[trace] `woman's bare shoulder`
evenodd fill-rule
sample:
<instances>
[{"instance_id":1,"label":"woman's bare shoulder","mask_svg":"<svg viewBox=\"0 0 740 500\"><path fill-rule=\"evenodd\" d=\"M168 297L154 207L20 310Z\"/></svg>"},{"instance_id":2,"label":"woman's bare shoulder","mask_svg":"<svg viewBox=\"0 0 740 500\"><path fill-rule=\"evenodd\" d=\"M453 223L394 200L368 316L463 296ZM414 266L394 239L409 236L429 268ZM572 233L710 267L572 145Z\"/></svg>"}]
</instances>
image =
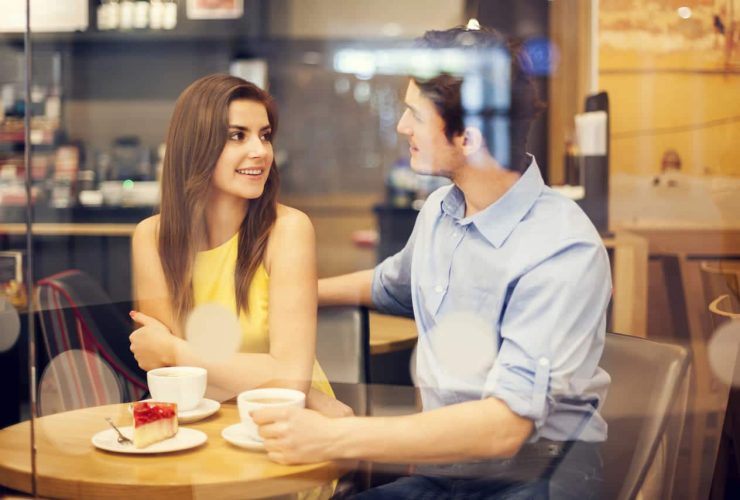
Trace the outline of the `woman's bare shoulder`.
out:
<instances>
[{"instance_id":1,"label":"woman's bare shoulder","mask_svg":"<svg viewBox=\"0 0 740 500\"><path fill-rule=\"evenodd\" d=\"M300 249L315 248L315 236L313 226L307 215L301 211L278 203L277 216L273 229L270 234L265 260L269 273L273 259L285 260L286 256L300 254Z\"/></svg>"},{"instance_id":2,"label":"woman's bare shoulder","mask_svg":"<svg viewBox=\"0 0 740 500\"><path fill-rule=\"evenodd\" d=\"M142 245L147 246L156 243L160 217L158 213L143 220L137 224L132 237L132 243L135 248Z\"/></svg>"},{"instance_id":3,"label":"woman's bare shoulder","mask_svg":"<svg viewBox=\"0 0 740 500\"><path fill-rule=\"evenodd\" d=\"M303 212L297 209L282 204L278 204L277 209L277 216L273 232L282 233L304 232L307 231L313 232L313 226L308 216Z\"/></svg>"}]
</instances>

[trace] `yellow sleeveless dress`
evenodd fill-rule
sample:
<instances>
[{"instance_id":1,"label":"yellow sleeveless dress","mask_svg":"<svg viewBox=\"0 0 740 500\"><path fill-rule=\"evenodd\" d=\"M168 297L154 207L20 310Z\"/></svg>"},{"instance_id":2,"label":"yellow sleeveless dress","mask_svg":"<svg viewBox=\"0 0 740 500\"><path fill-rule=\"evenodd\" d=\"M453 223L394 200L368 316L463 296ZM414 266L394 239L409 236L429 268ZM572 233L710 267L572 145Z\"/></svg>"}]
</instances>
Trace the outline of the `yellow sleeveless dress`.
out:
<instances>
[{"instance_id":1,"label":"yellow sleeveless dress","mask_svg":"<svg viewBox=\"0 0 740 500\"><path fill-rule=\"evenodd\" d=\"M234 277L238 248L238 232L226 242L212 249L197 253L193 273L194 306L210 303L216 303L236 312ZM241 353L269 353L269 327L268 320L269 276L264 266L260 264L253 278L248 291L249 313L242 311L239 316L242 336ZM330 396L335 397L326 376L317 361L314 361L312 387Z\"/></svg>"}]
</instances>

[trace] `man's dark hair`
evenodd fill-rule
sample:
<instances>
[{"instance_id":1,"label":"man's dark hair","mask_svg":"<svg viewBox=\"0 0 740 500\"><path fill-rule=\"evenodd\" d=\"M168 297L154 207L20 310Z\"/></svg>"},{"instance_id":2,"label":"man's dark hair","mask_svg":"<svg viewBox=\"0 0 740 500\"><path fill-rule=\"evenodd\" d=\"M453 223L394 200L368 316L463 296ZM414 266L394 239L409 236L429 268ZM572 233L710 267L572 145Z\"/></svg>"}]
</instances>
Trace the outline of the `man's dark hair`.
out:
<instances>
[{"instance_id":1,"label":"man's dark hair","mask_svg":"<svg viewBox=\"0 0 740 500\"><path fill-rule=\"evenodd\" d=\"M428 31L418 40L416 45L421 48L438 49L457 49L468 50L480 56L486 57L485 49L504 49L511 58L511 69L510 108L506 116L509 120L510 159L509 168L523 173L529 163L526 153L527 138L532 122L545 107L538 96L527 70L530 64L527 56L518 42L507 38L496 30L482 27L478 30L471 30L460 26L444 31ZM432 100L445 123L445 134L450 142L455 135L463 133L465 126L465 111L462 104L461 93L463 77L446 73L442 73L430 79L413 78L423 94ZM493 145L487 144L490 150Z\"/></svg>"}]
</instances>

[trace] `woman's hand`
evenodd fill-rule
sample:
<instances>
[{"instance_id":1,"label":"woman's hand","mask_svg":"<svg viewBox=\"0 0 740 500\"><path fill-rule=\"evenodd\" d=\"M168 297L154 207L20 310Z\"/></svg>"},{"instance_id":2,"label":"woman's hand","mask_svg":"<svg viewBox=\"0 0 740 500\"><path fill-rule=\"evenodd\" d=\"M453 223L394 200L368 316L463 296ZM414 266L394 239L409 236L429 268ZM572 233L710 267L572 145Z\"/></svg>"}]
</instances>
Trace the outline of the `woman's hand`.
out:
<instances>
[{"instance_id":1,"label":"woman's hand","mask_svg":"<svg viewBox=\"0 0 740 500\"><path fill-rule=\"evenodd\" d=\"M264 408L251 412L251 416L259 428L259 434L264 439L264 443L268 456L272 461L283 464L294 464L319 462L333 459L331 452L332 445L336 442L333 424L338 420L331 419L311 410L295 408Z\"/></svg>"},{"instance_id":2,"label":"woman's hand","mask_svg":"<svg viewBox=\"0 0 740 500\"><path fill-rule=\"evenodd\" d=\"M163 366L170 366L175 364L176 357L175 352L177 339L165 325L156 319L136 311L131 311L130 315L134 321L142 325L130 335L131 350L141 369L146 371Z\"/></svg>"},{"instance_id":3,"label":"woman's hand","mask_svg":"<svg viewBox=\"0 0 740 500\"><path fill-rule=\"evenodd\" d=\"M306 401L306 407L316 411L327 417L334 418L354 416L352 408L336 399L327 395L322 392L317 390L312 387L308 393Z\"/></svg>"}]
</instances>

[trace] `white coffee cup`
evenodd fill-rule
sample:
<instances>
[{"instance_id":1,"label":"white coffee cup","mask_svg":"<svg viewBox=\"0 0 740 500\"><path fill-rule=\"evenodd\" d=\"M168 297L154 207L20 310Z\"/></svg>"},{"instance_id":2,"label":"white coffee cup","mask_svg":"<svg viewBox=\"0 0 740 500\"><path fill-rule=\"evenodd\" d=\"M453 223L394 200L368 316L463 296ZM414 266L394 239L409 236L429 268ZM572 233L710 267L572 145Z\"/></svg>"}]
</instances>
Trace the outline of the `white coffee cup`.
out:
<instances>
[{"instance_id":1,"label":"white coffee cup","mask_svg":"<svg viewBox=\"0 0 740 500\"><path fill-rule=\"evenodd\" d=\"M250 412L258 409L269 408L305 408L305 394L297 390L282 388L262 388L247 391L240 393L237 398L237 402L240 418L246 432L250 438L261 442L262 440L258 433L258 428L252 419Z\"/></svg>"},{"instance_id":2,"label":"white coffee cup","mask_svg":"<svg viewBox=\"0 0 740 500\"><path fill-rule=\"evenodd\" d=\"M185 411L195 409L203 398L205 394L207 383L207 370L199 367L174 366L176 367L164 367L151 370L147 372L147 383L153 400L160 402L176 403L179 411Z\"/></svg>"}]
</instances>

